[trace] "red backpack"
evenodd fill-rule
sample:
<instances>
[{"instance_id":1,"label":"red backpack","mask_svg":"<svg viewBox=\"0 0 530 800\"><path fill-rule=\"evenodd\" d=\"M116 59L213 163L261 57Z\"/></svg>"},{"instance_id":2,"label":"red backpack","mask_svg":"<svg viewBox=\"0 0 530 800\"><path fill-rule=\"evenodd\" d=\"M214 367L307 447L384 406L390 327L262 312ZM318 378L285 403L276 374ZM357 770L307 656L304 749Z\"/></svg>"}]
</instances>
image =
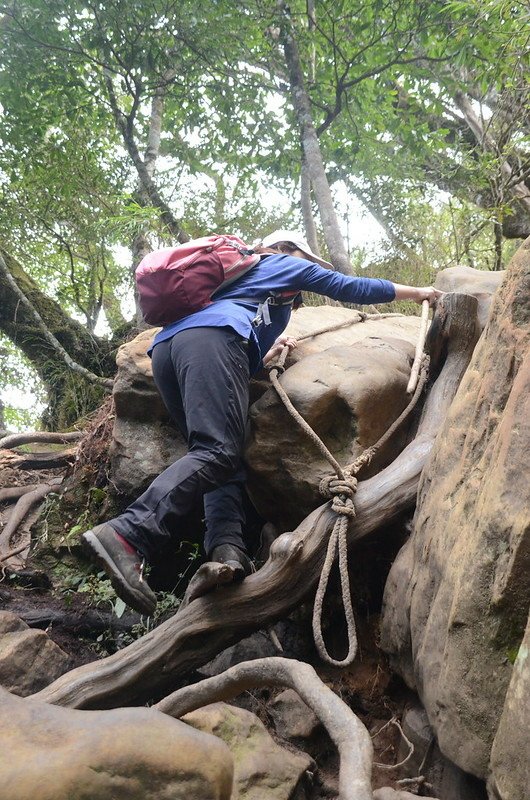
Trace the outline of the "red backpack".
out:
<instances>
[{"instance_id":1,"label":"red backpack","mask_svg":"<svg viewBox=\"0 0 530 800\"><path fill-rule=\"evenodd\" d=\"M165 325L183 318L209 305L216 290L230 284L258 263L260 256L234 235L212 235L187 242L176 247L157 250L144 257L138 266L135 274L140 306L146 322L153 326Z\"/></svg>"}]
</instances>

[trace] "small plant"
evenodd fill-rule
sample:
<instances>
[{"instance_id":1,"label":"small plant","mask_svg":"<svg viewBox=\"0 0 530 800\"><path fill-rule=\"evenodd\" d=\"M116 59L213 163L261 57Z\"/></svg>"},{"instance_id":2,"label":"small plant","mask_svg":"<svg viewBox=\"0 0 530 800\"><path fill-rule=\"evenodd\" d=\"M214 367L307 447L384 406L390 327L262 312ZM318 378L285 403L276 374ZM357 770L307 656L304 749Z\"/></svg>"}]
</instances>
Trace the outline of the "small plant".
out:
<instances>
[{"instance_id":1,"label":"small plant","mask_svg":"<svg viewBox=\"0 0 530 800\"><path fill-rule=\"evenodd\" d=\"M80 575L77 584L75 578L71 582L71 588L78 593L87 594L91 604L97 607L107 604L113 608L116 601L118 599L109 579L107 579L105 573L101 571L95 574Z\"/></svg>"}]
</instances>

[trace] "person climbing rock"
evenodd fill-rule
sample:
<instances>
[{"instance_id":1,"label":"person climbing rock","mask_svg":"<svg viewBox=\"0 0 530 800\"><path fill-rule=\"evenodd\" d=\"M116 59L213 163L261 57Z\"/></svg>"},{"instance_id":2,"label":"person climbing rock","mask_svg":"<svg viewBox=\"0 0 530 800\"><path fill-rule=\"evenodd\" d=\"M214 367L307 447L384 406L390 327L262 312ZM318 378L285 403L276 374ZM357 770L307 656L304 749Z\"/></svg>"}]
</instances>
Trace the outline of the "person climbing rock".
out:
<instances>
[{"instance_id":1,"label":"person climbing rock","mask_svg":"<svg viewBox=\"0 0 530 800\"><path fill-rule=\"evenodd\" d=\"M117 517L82 534L85 547L106 571L118 596L140 613L153 614L157 601L143 574L144 565L151 562L162 544L179 526L179 522L203 497L206 525L204 548L208 560L231 566L233 581L242 580L253 570L243 536L244 521L242 499L245 474L242 459L249 399L249 380L285 346L296 347L296 341L282 334L290 319L292 306L300 302L300 291L310 291L344 302L359 304L386 303L395 300L434 301L441 293L432 287L419 288L395 284L388 280L347 276L333 270L333 266L315 255L299 232L280 230L265 237L255 249L261 256L259 262L235 281L216 292L214 301L199 311L165 326L155 337L150 350L154 380L170 415L188 441L188 452L159 475L136 501Z\"/></svg>"}]
</instances>

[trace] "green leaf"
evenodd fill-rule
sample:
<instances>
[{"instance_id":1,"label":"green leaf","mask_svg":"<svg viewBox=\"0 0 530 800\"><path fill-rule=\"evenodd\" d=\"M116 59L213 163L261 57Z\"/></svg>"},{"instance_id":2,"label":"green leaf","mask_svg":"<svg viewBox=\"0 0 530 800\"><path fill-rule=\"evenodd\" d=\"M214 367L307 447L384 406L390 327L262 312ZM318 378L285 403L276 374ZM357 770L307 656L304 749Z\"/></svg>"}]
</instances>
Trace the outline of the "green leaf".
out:
<instances>
[{"instance_id":1,"label":"green leaf","mask_svg":"<svg viewBox=\"0 0 530 800\"><path fill-rule=\"evenodd\" d=\"M126 605L124 601L120 598L118 597L115 602L114 605L114 612L117 618L121 618L126 609Z\"/></svg>"}]
</instances>

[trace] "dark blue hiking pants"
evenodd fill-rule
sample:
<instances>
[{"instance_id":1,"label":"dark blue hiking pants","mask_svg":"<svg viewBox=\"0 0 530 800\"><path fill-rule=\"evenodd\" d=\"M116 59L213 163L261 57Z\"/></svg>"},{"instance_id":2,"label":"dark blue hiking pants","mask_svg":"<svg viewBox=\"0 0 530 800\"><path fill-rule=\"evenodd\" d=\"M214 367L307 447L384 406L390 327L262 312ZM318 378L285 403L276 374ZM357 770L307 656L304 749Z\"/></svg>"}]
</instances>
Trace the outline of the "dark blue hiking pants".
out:
<instances>
[{"instance_id":1,"label":"dark blue hiking pants","mask_svg":"<svg viewBox=\"0 0 530 800\"><path fill-rule=\"evenodd\" d=\"M152 358L153 376L166 408L188 442L188 453L170 466L154 480L145 492L118 517L110 521L111 526L124 537L150 562L172 531L178 534L180 518L187 513L204 497L206 532L204 546L207 556L216 545L228 543L245 548L241 533L244 520L242 506L242 486L245 475L241 459L244 443L249 393L248 343L230 328L201 327L184 330L155 346Z\"/></svg>"}]
</instances>

